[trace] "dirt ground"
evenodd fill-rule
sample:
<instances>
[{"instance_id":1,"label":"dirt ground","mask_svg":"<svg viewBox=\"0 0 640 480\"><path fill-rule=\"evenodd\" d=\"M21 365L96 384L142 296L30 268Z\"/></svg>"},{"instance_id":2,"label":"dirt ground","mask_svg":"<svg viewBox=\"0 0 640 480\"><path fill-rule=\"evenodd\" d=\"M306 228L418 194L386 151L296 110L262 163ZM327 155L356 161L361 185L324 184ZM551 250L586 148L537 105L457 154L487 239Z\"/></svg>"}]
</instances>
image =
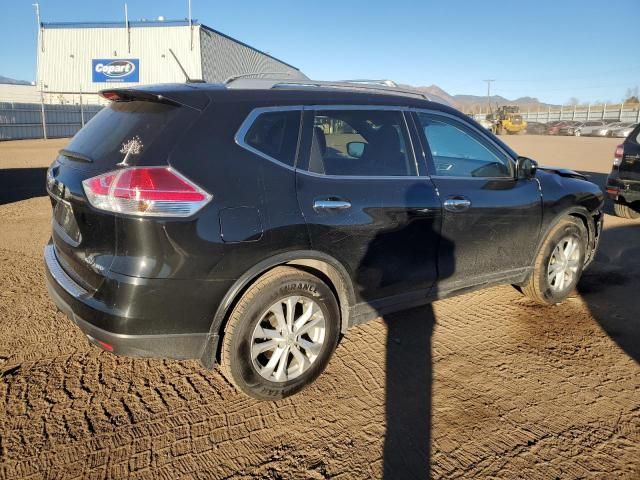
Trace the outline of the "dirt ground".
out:
<instances>
[{"instance_id":1,"label":"dirt ground","mask_svg":"<svg viewBox=\"0 0 640 480\"><path fill-rule=\"evenodd\" d=\"M150 479L199 478L311 478L514 478L537 479L564 478L640 479L640 223L607 216L598 259L585 274L575 295L560 306L542 307L530 303L509 286L493 288L377 320L348 332L326 371L311 388L278 403L259 403L239 394L215 371L204 370L195 362L119 358L90 346L78 329L53 306L46 293L41 256L50 228L50 206L40 190L20 188L17 178L38 179L64 141L0 142L0 190L13 193L0 210L0 478L133 478ZM616 139L520 136L505 138L515 149L544 163L592 172L594 181L602 182L611 165Z\"/></svg>"}]
</instances>

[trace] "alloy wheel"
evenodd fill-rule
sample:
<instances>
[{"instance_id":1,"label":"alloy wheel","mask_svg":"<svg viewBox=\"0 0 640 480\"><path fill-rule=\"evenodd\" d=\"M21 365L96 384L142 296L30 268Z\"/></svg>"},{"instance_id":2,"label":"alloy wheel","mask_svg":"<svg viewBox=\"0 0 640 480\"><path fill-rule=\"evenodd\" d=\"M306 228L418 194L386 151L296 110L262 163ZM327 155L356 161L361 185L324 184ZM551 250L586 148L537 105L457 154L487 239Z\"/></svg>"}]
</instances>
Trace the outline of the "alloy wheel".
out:
<instances>
[{"instance_id":1,"label":"alloy wheel","mask_svg":"<svg viewBox=\"0 0 640 480\"><path fill-rule=\"evenodd\" d=\"M294 379L308 370L317 358L325 341L326 323L324 315L318 304L310 298L302 296L288 296L279 300L268 308L262 315L253 332L251 339L251 351L252 363L257 372L264 378L273 382L283 382Z\"/></svg>"},{"instance_id":2,"label":"alloy wheel","mask_svg":"<svg viewBox=\"0 0 640 480\"><path fill-rule=\"evenodd\" d=\"M573 236L566 236L561 239L552 251L547 270L547 276L549 287L556 292L561 292L565 290L572 284L578 273L581 254L581 249L580 244L577 238Z\"/></svg>"}]
</instances>

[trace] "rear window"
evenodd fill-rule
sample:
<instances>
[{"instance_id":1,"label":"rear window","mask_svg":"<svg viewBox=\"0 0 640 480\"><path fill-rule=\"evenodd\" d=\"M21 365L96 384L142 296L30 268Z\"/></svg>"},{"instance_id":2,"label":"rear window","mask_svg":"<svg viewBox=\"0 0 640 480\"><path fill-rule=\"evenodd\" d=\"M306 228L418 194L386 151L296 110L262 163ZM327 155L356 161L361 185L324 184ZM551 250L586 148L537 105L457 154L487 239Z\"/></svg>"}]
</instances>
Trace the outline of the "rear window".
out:
<instances>
[{"instance_id":1,"label":"rear window","mask_svg":"<svg viewBox=\"0 0 640 480\"><path fill-rule=\"evenodd\" d=\"M127 153L134 157L147 152L153 143L166 143L169 139L160 140L171 127L179 122L179 131L184 131L188 124L184 122L195 115L188 109L176 106L146 101L133 101L131 102L115 102L104 108L80 130L65 148L67 152L80 154L92 160L94 165L115 164L123 160ZM175 141L175 135L170 137Z\"/></svg>"}]
</instances>

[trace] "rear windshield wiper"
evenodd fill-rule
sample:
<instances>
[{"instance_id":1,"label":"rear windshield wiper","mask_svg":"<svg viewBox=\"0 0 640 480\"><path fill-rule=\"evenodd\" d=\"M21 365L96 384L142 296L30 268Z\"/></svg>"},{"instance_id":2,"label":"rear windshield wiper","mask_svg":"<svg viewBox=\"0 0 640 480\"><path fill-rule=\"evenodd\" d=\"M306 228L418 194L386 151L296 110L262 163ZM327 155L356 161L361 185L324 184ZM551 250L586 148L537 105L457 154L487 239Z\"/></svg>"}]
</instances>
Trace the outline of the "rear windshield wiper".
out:
<instances>
[{"instance_id":1,"label":"rear windshield wiper","mask_svg":"<svg viewBox=\"0 0 640 480\"><path fill-rule=\"evenodd\" d=\"M76 152L64 149L63 149L59 151L59 154L68 158L72 160L77 160L89 163L93 163L93 159L83 154Z\"/></svg>"}]
</instances>

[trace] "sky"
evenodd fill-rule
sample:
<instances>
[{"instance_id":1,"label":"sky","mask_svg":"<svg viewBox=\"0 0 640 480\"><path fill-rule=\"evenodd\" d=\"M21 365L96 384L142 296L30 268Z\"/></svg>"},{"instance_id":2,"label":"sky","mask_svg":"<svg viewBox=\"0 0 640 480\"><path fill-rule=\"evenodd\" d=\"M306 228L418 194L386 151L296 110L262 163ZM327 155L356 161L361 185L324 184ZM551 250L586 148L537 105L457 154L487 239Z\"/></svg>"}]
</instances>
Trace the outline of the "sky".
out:
<instances>
[{"instance_id":1,"label":"sky","mask_svg":"<svg viewBox=\"0 0 640 480\"><path fill-rule=\"evenodd\" d=\"M486 95L486 79L494 79L491 93L512 99L530 95L548 103L568 103L572 97L582 102L599 101L620 102L628 88L640 85L640 57L637 52L640 11L640 0L538 0L532 1L434 0L339 0L238 0L232 1L192 0L193 18L298 67L310 78L321 80L357 79L389 79L416 86L438 85L450 94ZM36 27L33 0L0 0L3 14L0 18L0 75L30 81L35 78ZM43 22L124 20L124 1L40 0ZM161 15L168 19L184 19L187 15L187 0L127 0L130 20L155 19Z\"/></svg>"}]
</instances>

